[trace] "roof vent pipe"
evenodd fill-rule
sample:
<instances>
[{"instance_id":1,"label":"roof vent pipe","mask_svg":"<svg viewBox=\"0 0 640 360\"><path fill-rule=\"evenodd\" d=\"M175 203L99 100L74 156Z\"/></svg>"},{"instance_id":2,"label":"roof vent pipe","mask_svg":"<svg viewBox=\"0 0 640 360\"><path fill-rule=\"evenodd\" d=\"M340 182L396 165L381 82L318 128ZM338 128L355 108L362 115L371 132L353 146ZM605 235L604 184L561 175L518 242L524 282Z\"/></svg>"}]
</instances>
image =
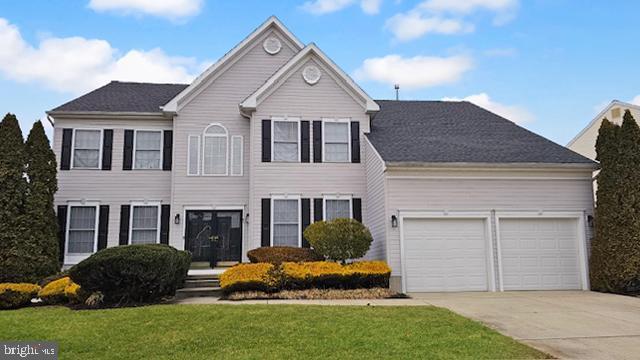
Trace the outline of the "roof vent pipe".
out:
<instances>
[{"instance_id":1,"label":"roof vent pipe","mask_svg":"<svg viewBox=\"0 0 640 360\"><path fill-rule=\"evenodd\" d=\"M400 100L399 99L399 88L400 88L399 84L395 84L394 89L395 87L396 97L396 101Z\"/></svg>"}]
</instances>

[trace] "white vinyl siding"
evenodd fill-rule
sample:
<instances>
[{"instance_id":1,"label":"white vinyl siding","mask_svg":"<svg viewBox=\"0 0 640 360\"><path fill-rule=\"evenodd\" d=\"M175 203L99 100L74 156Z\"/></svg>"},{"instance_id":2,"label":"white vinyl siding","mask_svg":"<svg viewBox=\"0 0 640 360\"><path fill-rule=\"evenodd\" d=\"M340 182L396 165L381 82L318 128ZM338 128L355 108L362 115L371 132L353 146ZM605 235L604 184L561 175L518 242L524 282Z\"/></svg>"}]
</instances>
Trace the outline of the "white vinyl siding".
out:
<instances>
[{"instance_id":1,"label":"white vinyl siding","mask_svg":"<svg viewBox=\"0 0 640 360\"><path fill-rule=\"evenodd\" d=\"M232 153L231 158L231 176L243 176L243 136L232 136L232 144L231 149Z\"/></svg>"},{"instance_id":2,"label":"white vinyl siding","mask_svg":"<svg viewBox=\"0 0 640 360\"><path fill-rule=\"evenodd\" d=\"M192 135L188 137L188 165L187 175L199 175L200 151L200 137L198 136Z\"/></svg>"},{"instance_id":3,"label":"white vinyl siding","mask_svg":"<svg viewBox=\"0 0 640 360\"><path fill-rule=\"evenodd\" d=\"M290 118L285 120L273 120L273 132L272 136L273 142L273 161L280 162L300 162L300 150L299 152L300 141L299 120Z\"/></svg>"},{"instance_id":4,"label":"white vinyl siding","mask_svg":"<svg viewBox=\"0 0 640 360\"><path fill-rule=\"evenodd\" d=\"M162 131L135 130L134 155L134 169L160 169L162 161Z\"/></svg>"},{"instance_id":5,"label":"white vinyl siding","mask_svg":"<svg viewBox=\"0 0 640 360\"><path fill-rule=\"evenodd\" d=\"M159 205L132 205L131 224L131 229L130 244L148 244L157 243L159 239Z\"/></svg>"},{"instance_id":6,"label":"white vinyl siding","mask_svg":"<svg viewBox=\"0 0 640 360\"><path fill-rule=\"evenodd\" d=\"M323 138L324 162L350 162L350 125L348 119L335 120L329 119L324 119L323 124Z\"/></svg>"},{"instance_id":7,"label":"white vinyl siding","mask_svg":"<svg viewBox=\"0 0 640 360\"><path fill-rule=\"evenodd\" d=\"M299 199L272 199L272 246L291 246L296 247L300 246L300 203Z\"/></svg>"},{"instance_id":8,"label":"white vinyl siding","mask_svg":"<svg viewBox=\"0 0 640 360\"><path fill-rule=\"evenodd\" d=\"M97 206L69 206L69 214L67 236L67 254L87 254L95 252L97 233Z\"/></svg>"},{"instance_id":9,"label":"white vinyl siding","mask_svg":"<svg viewBox=\"0 0 640 360\"><path fill-rule=\"evenodd\" d=\"M215 124L209 126L205 131L203 137L203 175L226 176L228 173L228 134L225 128L220 125Z\"/></svg>"},{"instance_id":10,"label":"white vinyl siding","mask_svg":"<svg viewBox=\"0 0 640 360\"><path fill-rule=\"evenodd\" d=\"M323 217L325 221L330 221L339 218L352 218L352 202L351 198L324 197L324 215Z\"/></svg>"},{"instance_id":11,"label":"white vinyl siding","mask_svg":"<svg viewBox=\"0 0 640 360\"><path fill-rule=\"evenodd\" d=\"M102 130L77 129L74 130L73 143L73 168L78 169L100 169L100 162L102 142Z\"/></svg>"}]
</instances>

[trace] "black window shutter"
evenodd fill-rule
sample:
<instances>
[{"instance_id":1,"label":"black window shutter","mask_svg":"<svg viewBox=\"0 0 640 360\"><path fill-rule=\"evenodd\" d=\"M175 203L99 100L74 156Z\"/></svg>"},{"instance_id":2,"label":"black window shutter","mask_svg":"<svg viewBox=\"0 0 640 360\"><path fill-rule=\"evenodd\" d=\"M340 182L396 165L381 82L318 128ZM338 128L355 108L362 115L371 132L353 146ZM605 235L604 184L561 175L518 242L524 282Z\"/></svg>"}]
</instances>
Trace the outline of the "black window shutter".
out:
<instances>
[{"instance_id":1,"label":"black window shutter","mask_svg":"<svg viewBox=\"0 0 640 360\"><path fill-rule=\"evenodd\" d=\"M269 247L271 242L270 241L270 232L271 206L269 198L263 198L261 206L262 215L261 234L261 246L265 247Z\"/></svg>"},{"instance_id":2,"label":"black window shutter","mask_svg":"<svg viewBox=\"0 0 640 360\"><path fill-rule=\"evenodd\" d=\"M120 226L119 241L119 245L128 245L129 241L129 231L130 209L130 205L121 205L120 218Z\"/></svg>"},{"instance_id":3,"label":"black window shutter","mask_svg":"<svg viewBox=\"0 0 640 360\"><path fill-rule=\"evenodd\" d=\"M352 208L353 219L357 220L357 221L362 223L362 202L360 198L353 198L352 200L352 204L353 210Z\"/></svg>"},{"instance_id":4,"label":"black window shutter","mask_svg":"<svg viewBox=\"0 0 640 360\"><path fill-rule=\"evenodd\" d=\"M271 162L271 120L262 120L262 162Z\"/></svg>"},{"instance_id":5,"label":"black window shutter","mask_svg":"<svg viewBox=\"0 0 640 360\"><path fill-rule=\"evenodd\" d=\"M112 162L112 156L113 134L113 129L105 129L103 132L103 139L102 162L102 170L111 170Z\"/></svg>"},{"instance_id":6,"label":"black window shutter","mask_svg":"<svg viewBox=\"0 0 640 360\"><path fill-rule=\"evenodd\" d=\"M63 128L61 153L60 168L62 170L69 170L70 168L72 147L73 129Z\"/></svg>"},{"instance_id":7,"label":"black window shutter","mask_svg":"<svg viewBox=\"0 0 640 360\"><path fill-rule=\"evenodd\" d=\"M351 163L360 163L360 141L359 122L354 121L350 123L351 127Z\"/></svg>"},{"instance_id":8,"label":"black window shutter","mask_svg":"<svg viewBox=\"0 0 640 360\"><path fill-rule=\"evenodd\" d=\"M308 241L304 236L304 232L305 230L310 224L311 217L310 212L310 199L308 198L302 198L301 201L302 212L301 216L302 220L302 247L307 248L311 247Z\"/></svg>"},{"instance_id":9,"label":"black window shutter","mask_svg":"<svg viewBox=\"0 0 640 360\"><path fill-rule=\"evenodd\" d=\"M98 238L98 250L106 249L107 245L108 233L109 211L109 205L100 205L99 210Z\"/></svg>"},{"instance_id":10,"label":"black window shutter","mask_svg":"<svg viewBox=\"0 0 640 360\"><path fill-rule=\"evenodd\" d=\"M163 160L162 169L167 171L172 169L172 154L173 134L173 130L165 130L163 137L163 154L162 156Z\"/></svg>"},{"instance_id":11,"label":"black window shutter","mask_svg":"<svg viewBox=\"0 0 640 360\"><path fill-rule=\"evenodd\" d=\"M124 138L123 161L123 170L132 170L133 153L134 131L132 130L124 130Z\"/></svg>"},{"instance_id":12,"label":"black window shutter","mask_svg":"<svg viewBox=\"0 0 640 360\"><path fill-rule=\"evenodd\" d=\"M301 121L300 129L301 133L301 162L306 163L310 163L310 125L309 121Z\"/></svg>"},{"instance_id":13,"label":"black window shutter","mask_svg":"<svg viewBox=\"0 0 640 360\"><path fill-rule=\"evenodd\" d=\"M314 201L314 222L321 221L323 220L323 199L321 198L315 198Z\"/></svg>"},{"instance_id":14,"label":"black window shutter","mask_svg":"<svg viewBox=\"0 0 640 360\"><path fill-rule=\"evenodd\" d=\"M322 162L322 121L313 121L313 153L314 163L318 163Z\"/></svg>"},{"instance_id":15,"label":"black window shutter","mask_svg":"<svg viewBox=\"0 0 640 360\"><path fill-rule=\"evenodd\" d=\"M169 244L169 236L170 214L170 204L162 204L161 207L161 211L160 242L162 244Z\"/></svg>"},{"instance_id":16,"label":"black window shutter","mask_svg":"<svg viewBox=\"0 0 640 360\"><path fill-rule=\"evenodd\" d=\"M59 257L59 261L63 265L64 259L66 236L67 213L68 207L67 205L58 205L57 208L58 233Z\"/></svg>"}]
</instances>

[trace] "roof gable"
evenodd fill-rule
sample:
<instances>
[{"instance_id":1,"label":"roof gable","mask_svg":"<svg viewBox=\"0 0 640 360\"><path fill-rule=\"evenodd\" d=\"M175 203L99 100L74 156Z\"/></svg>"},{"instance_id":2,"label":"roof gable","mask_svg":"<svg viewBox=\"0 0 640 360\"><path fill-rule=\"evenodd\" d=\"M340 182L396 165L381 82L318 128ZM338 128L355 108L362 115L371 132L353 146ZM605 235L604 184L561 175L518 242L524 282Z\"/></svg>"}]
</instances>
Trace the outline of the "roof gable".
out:
<instances>
[{"instance_id":1,"label":"roof gable","mask_svg":"<svg viewBox=\"0 0 640 360\"><path fill-rule=\"evenodd\" d=\"M332 76L343 89L363 104L367 112L372 113L380 109L377 103L363 90L340 68L312 42L299 52L293 57L252 94L239 104L242 113L247 114L255 110L259 103L264 99L266 94L273 91L283 84L286 79L292 74L297 67L305 63L312 58L328 68L333 73Z\"/></svg>"},{"instance_id":2,"label":"roof gable","mask_svg":"<svg viewBox=\"0 0 640 360\"><path fill-rule=\"evenodd\" d=\"M301 50L304 46L297 37L287 29L277 17L272 16L268 19L220 59L208 68L200 75L186 88L163 106L162 110L166 112L176 112L182 104L183 100L188 98L192 94L196 92L209 82L216 74L222 70L224 66L244 50L251 46L255 39L271 29L276 29L285 36L288 41L298 50Z\"/></svg>"},{"instance_id":3,"label":"roof gable","mask_svg":"<svg viewBox=\"0 0 640 360\"><path fill-rule=\"evenodd\" d=\"M586 133L589 129L598 124L599 121L604 118L607 113L614 107L620 107L630 109L634 109L640 112L640 106L633 104L616 100L614 100L607 106L590 121L588 125L579 132L567 145L569 147L571 146Z\"/></svg>"}]
</instances>

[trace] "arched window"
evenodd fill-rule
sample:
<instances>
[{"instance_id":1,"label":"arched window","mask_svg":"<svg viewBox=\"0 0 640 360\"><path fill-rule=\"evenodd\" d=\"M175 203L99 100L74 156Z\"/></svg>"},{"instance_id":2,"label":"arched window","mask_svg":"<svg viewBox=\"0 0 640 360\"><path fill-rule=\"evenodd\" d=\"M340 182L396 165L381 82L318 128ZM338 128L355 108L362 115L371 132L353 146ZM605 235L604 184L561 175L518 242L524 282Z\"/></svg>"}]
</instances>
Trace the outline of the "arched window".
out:
<instances>
[{"instance_id":1,"label":"arched window","mask_svg":"<svg viewBox=\"0 0 640 360\"><path fill-rule=\"evenodd\" d=\"M224 176L228 175L228 133L225 127L219 124L211 124L204 130L203 137L203 166L202 171L203 175L207 175Z\"/></svg>"}]
</instances>

